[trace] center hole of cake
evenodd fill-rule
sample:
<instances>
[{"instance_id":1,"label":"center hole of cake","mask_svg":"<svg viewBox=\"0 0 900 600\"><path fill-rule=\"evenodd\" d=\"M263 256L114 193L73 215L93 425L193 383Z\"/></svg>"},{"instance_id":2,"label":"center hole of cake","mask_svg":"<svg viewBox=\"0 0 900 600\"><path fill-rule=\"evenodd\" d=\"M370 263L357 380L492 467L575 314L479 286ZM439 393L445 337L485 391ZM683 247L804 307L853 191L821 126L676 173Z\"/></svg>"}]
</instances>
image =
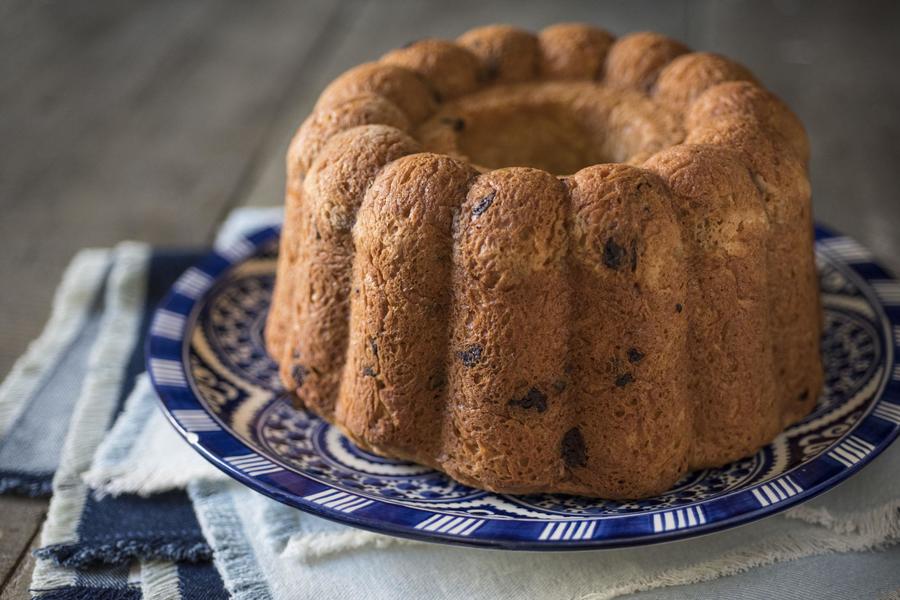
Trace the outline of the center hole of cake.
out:
<instances>
[{"instance_id":1,"label":"center hole of cake","mask_svg":"<svg viewBox=\"0 0 900 600\"><path fill-rule=\"evenodd\" d=\"M681 133L676 119L646 97L631 91L607 88L594 82L540 82L492 87L449 103L419 128L417 136L427 150L464 158L480 168L527 167L538 168L557 175L569 175L591 165L603 163L640 162L651 154L679 141Z\"/></svg>"},{"instance_id":2,"label":"center hole of cake","mask_svg":"<svg viewBox=\"0 0 900 600\"><path fill-rule=\"evenodd\" d=\"M513 110L487 110L468 117L458 136L458 150L475 164L491 169L514 166L539 168L557 175L572 174L585 167L598 163L615 162L615 158L608 155L603 139L589 134L581 120L564 107L556 106L526 106Z\"/></svg>"}]
</instances>

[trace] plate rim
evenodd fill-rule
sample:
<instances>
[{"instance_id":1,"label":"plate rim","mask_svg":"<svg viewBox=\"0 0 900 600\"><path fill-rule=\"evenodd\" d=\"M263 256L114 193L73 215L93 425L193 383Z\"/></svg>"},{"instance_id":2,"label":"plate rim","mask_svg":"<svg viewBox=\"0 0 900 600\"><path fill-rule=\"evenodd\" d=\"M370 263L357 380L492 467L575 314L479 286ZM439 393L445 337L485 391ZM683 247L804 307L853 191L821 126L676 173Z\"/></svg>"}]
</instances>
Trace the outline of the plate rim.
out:
<instances>
[{"instance_id":1,"label":"plate rim","mask_svg":"<svg viewBox=\"0 0 900 600\"><path fill-rule=\"evenodd\" d=\"M541 529L557 523L596 523L599 532L603 523L645 521L631 533L579 539L541 539L537 536L502 536L516 527L501 527L490 536L472 534L463 536L420 529L410 520L395 517L416 515L421 526L425 517L441 513L427 508L411 507L380 498L358 494L371 500L359 514L332 509L307 498L336 487L291 469L278 469L289 479L306 487L302 495L287 489L270 473L248 474L229 462L219 446L226 445L246 455L267 456L224 427L217 427L215 431L191 431L178 420L175 413L180 410L199 410L218 423L217 415L210 414L192 391L183 351L200 307L217 282L231 269L251 257L265 244L274 242L280 235L281 225L273 225L240 236L230 245L210 252L179 277L153 312L145 342L146 367L164 415L180 436L213 465L244 485L277 501L323 518L378 533L423 541L474 547L529 551L569 551L607 549L648 545L696 537L747 524L778 513L815 497L852 477L884 451L900 434L900 422L880 438L870 451L855 463L829 475L820 474L816 481L792 496L764 505L758 502L755 508L742 508L736 499L799 469L821 468L829 452L862 426L879 403L884 402L892 385L900 401L900 373L897 361L900 312L900 300L893 312L877 295L865 270L873 270L884 281L900 286L892 274L867 253L865 260L850 262L821 243L838 237L864 248L854 240L823 226L816 225L816 253L826 255L832 264L840 264L875 310L879 332L885 343L885 373L867 410L845 434L809 461L771 479L712 498L680 506L607 516L585 515L543 519L486 519L494 525L509 523ZM653 516L718 503L729 505L731 509L698 525L662 531L646 531ZM183 320L180 336L168 331L164 335L154 330L159 317L174 314ZM364 510L372 506L380 511Z\"/></svg>"}]
</instances>

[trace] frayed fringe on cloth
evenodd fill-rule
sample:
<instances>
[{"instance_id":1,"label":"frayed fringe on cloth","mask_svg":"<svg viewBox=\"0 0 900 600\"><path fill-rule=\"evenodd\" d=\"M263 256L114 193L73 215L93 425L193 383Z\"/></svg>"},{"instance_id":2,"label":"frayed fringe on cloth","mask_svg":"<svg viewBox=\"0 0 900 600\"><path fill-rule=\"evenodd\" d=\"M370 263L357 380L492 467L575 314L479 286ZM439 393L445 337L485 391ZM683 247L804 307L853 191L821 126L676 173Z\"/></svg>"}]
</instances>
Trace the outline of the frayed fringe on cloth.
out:
<instances>
[{"instance_id":1,"label":"frayed fringe on cloth","mask_svg":"<svg viewBox=\"0 0 900 600\"><path fill-rule=\"evenodd\" d=\"M887 538L900 540L900 498L893 502L855 514L849 519L845 517L836 517L824 507L812 505L800 505L791 509L785 513L787 517L798 519L817 525L821 525L840 534L855 534L872 540Z\"/></svg>"},{"instance_id":2,"label":"frayed fringe on cloth","mask_svg":"<svg viewBox=\"0 0 900 600\"><path fill-rule=\"evenodd\" d=\"M252 544L245 536L242 523L238 517L228 490L228 484L217 484L212 482L198 481L189 485L188 491L194 503L197 516L206 538L216 545L216 551L213 558L221 575L226 588L233 597L263 600L272 598L267 582L259 576L260 570Z\"/></svg>"},{"instance_id":3,"label":"frayed fringe on cloth","mask_svg":"<svg viewBox=\"0 0 900 600\"><path fill-rule=\"evenodd\" d=\"M299 534L291 537L281 554L282 558L297 560L303 563L310 563L335 556L345 552L368 549L381 549L398 545L420 544L421 542L348 528L343 531Z\"/></svg>"},{"instance_id":4,"label":"frayed fringe on cloth","mask_svg":"<svg viewBox=\"0 0 900 600\"><path fill-rule=\"evenodd\" d=\"M58 565L71 568L83 568L98 565L119 565L128 564L134 559L162 560L196 562L210 560L212 556L212 549L204 542L174 542L163 539L139 540L120 540L112 543L93 546L86 546L80 543L50 545L34 551L35 557L51 560Z\"/></svg>"},{"instance_id":5,"label":"frayed fringe on cloth","mask_svg":"<svg viewBox=\"0 0 900 600\"><path fill-rule=\"evenodd\" d=\"M107 310L102 319L99 334L88 363L88 372L83 383L63 448L62 459L53 481L53 495L41 536L41 547L71 542L77 540L77 530L88 490L81 480L81 475L89 466L94 453L108 427L113 415L124 378L127 363L139 336L139 326L142 318L147 264L150 254L149 245L123 242L114 250L114 265L109 275L105 301ZM52 569L44 570L45 561L38 561L33 577L33 585L39 589L57 588L61 586L50 584L59 578Z\"/></svg>"},{"instance_id":6,"label":"frayed fringe on cloth","mask_svg":"<svg viewBox=\"0 0 900 600\"><path fill-rule=\"evenodd\" d=\"M36 590L32 590L36 599L41 600L142 600L142 593L140 589L133 587L122 589L101 588L89 587L64 587L43 592Z\"/></svg>"},{"instance_id":7,"label":"frayed fringe on cloth","mask_svg":"<svg viewBox=\"0 0 900 600\"><path fill-rule=\"evenodd\" d=\"M142 600L165 600L182 599L178 567L175 563L168 561L154 561L142 561L141 572L141 584L143 595Z\"/></svg>"},{"instance_id":8,"label":"frayed fringe on cloth","mask_svg":"<svg viewBox=\"0 0 900 600\"><path fill-rule=\"evenodd\" d=\"M157 398L148 377L145 373L140 375L123 411L110 432L98 448L89 471L81 479L91 488L95 497L117 496L126 493L147 497L160 493L185 488L192 481L200 479L225 480L227 476L202 458L197 452L181 439L159 410Z\"/></svg>"},{"instance_id":9,"label":"frayed fringe on cloth","mask_svg":"<svg viewBox=\"0 0 900 600\"><path fill-rule=\"evenodd\" d=\"M0 494L10 493L22 496L33 497L49 497L52 492L52 484L53 472L46 473L6 472L0 479Z\"/></svg>"}]
</instances>

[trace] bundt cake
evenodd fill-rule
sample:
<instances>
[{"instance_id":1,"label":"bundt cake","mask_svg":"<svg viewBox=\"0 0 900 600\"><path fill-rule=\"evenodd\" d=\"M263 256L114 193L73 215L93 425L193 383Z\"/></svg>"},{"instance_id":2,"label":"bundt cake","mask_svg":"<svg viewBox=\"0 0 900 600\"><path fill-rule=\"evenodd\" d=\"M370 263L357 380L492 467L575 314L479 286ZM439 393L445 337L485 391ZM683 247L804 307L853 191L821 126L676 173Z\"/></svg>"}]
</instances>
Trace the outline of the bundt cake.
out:
<instances>
[{"instance_id":1,"label":"bundt cake","mask_svg":"<svg viewBox=\"0 0 900 600\"><path fill-rule=\"evenodd\" d=\"M753 453L813 408L823 380L819 354L820 314L813 250L807 139L799 119L745 68L719 55L695 51L656 33L636 33L617 39L604 30L580 24L559 24L534 34L505 25L470 30L454 42L430 39L416 42L343 74L327 87L288 149L286 214L266 338L285 385L303 406L331 422L367 451L430 465L466 484L505 493L560 492L616 499L649 496L669 488L689 470L718 466Z\"/></svg>"}]
</instances>

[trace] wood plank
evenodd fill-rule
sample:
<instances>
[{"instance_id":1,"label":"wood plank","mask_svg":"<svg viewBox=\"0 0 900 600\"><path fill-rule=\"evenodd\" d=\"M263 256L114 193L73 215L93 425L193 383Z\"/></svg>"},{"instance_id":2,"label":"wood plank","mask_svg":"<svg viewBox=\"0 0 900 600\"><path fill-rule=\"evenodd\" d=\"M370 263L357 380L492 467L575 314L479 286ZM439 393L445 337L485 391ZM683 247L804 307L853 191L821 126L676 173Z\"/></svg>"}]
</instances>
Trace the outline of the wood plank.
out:
<instances>
[{"instance_id":1,"label":"wood plank","mask_svg":"<svg viewBox=\"0 0 900 600\"><path fill-rule=\"evenodd\" d=\"M0 235L5 248L0 257L0 281L15 282L15 293L0 294L0 311L6 324L0 330L0 373L4 373L45 321L52 292L69 258L82 246L113 244L122 239L139 239L158 244L203 244L216 226L216 217L247 175L254 149L265 137L269 123L318 32L334 10L327 0L299 3L275 0L251 4L204 0L197 3L163 2L137 5L132 13L111 1L75 6L36 3L21 17L2 22L0 54L5 57L0 78L0 137L8 146L0 165Z\"/></svg>"},{"instance_id":2,"label":"wood plank","mask_svg":"<svg viewBox=\"0 0 900 600\"><path fill-rule=\"evenodd\" d=\"M342 71L410 40L429 36L452 37L475 25L503 21L533 29L561 20L588 20L618 33L652 28L742 60L799 112L809 128L813 144L812 173L818 217L860 238L896 268L900 268L900 203L893 197L898 181L893 152L900 126L900 84L890 59L900 54L900 40L885 23L897 23L900 10L893 2L849 3L784 0L774 3L698 0L664 3L647 1L526 3L507 1L402 2L386 0L298 3L274 0L251 6L219 0L140 2L135 0L53 4L18 1L4 8L0 26L0 137L5 148L0 167L0 240L0 281L9 282L0 297L0 376L38 331L47 314L50 296L71 253L84 245L108 245L127 237L172 244L206 243L226 210L236 204L274 205L282 201L284 151L295 128L308 113L322 88ZM1 498L0 574L6 574L28 544L27 522L40 522L40 510L11 518ZM22 559L1 598L26 596L31 562ZM6 530L12 521L21 521L19 529Z\"/></svg>"},{"instance_id":3,"label":"wood plank","mask_svg":"<svg viewBox=\"0 0 900 600\"><path fill-rule=\"evenodd\" d=\"M30 590L31 577L35 564L35 558L31 553L40 546L40 538L39 531L36 531L30 543L26 547L18 564L15 570L10 576L5 585L0 592L0 600L23 600L31 597Z\"/></svg>"},{"instance_id":4,"label":"wood plank","mask_svg":"<svg viewBox=\"0 0 900 600\"><path fill-rule=\"evenodd\" d=\"M39 531L45 517L48 503L47 499L6 496L0 498L0 512L3 524L0 528L0 591L6 587L13 574L23 561L28 562L27 550Z\"/></svg>"},{"instance_id":5,"label":"wood plank","mask_svg":"<svg viewBox=\"0 0 900 600\"><path fill-rule=\"evenodd\" d=\"M4 253L0 254L0 279L15 283L15 294L0 294L4 326L0 330L0 374L4 374L45 320L50 297L68 260L78 248L89 245L110 245L128 237L158 244L203 244L212 236L218 215L256 164L251 159L297 70L333 9L325 0L304 4L269 2L251 6L210 0L189 4L172 2L130 7L111 2L82 7L31 5L0 25L0 54L5 57L0 75L0 138L6 141L4 160L0 162L0 239L4 239ZM36 513L19 514L0 528L0 580L6 579L40 524L46 502L37 501ZM30 575L30 563L19 561L18 590L26 589ZM25 499L0 499L0 512L9 502L18 508Z\"/></svg>"}]
</instances>

